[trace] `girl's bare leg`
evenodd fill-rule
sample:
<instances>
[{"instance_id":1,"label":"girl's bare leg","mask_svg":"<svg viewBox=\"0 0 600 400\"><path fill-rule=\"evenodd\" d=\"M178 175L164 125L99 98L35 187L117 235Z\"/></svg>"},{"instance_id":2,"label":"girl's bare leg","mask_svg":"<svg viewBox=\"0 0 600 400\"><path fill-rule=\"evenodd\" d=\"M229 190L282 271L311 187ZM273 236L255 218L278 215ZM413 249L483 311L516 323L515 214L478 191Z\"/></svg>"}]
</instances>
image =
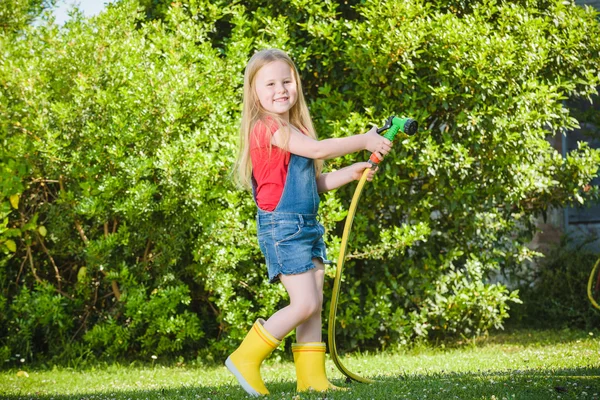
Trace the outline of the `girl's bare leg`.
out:
<instances>
[{"instance_id":1,"label":"girl's bare leg","mask_svg":"<svg viewBox=\"0 0 600 400\"><path fill-rule=\"evenodd\" d=\"M316 336L317 324L319 340L314 341L320 341L321 331L321 313L323 297L322 292L324 272L324 267L322 263L316 259L312 259L317 268L295 275L280 275L280 279L287 291L290 299L290 304L273 314L264 324L264 328L276 338L280 340L295 328L309 321L309 324L300 329L300 334L307 337L311 337ZM296 341L301 341L298 337Z\"/></svg>"},{"instance_id":2,"label":"girl's bare leg","mask_svg":"<svg viewBox=\"0 0 600 400\"><path fill-rule=\"evenodd\" d=\"M321 305L317 311L301 324L296 327L296 342L300 343L311 342L322 342L322 314L323 292L323 287L325 268L322 262L318 259L313 259L313 262L316 266L314 275L316 288L319 295L319 304Z\"/></svg>"}]
</instances>

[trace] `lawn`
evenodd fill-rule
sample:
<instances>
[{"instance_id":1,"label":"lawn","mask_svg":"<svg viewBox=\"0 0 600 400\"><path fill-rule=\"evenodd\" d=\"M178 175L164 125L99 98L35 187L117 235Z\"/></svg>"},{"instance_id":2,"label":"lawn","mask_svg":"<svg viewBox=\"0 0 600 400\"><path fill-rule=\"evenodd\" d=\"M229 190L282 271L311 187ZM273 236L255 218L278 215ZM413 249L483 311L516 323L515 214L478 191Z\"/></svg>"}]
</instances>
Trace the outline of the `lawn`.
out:
<instances>
[{"instance_id":1,"label":"lawn","mask_svg":"<svg viewBox=\"0 0 600 400\"><path fill-rule=\"evenodd\" d=\"M520 331L497 333L474 342L443 347L422 347L374 353L348 354L343 357L343 362L351 371L377 380L375 384L346 383L331 361L327 361L328 374L335 384L349 388L348 392L330 392L326 394L296 394L293 362L287 361L267 361L262 369L263 377L272 394L266 398L277 399L495 399L600 399L600 331L588 332L571 330L557 331ZM243 399L248 398L222 366L176 365L162 365L158 364L139 365L105 364L82 370L64 368L44 369L13 369L0 371L0 398L13 399L132 399Z\"/></svg>"}]
</instances>

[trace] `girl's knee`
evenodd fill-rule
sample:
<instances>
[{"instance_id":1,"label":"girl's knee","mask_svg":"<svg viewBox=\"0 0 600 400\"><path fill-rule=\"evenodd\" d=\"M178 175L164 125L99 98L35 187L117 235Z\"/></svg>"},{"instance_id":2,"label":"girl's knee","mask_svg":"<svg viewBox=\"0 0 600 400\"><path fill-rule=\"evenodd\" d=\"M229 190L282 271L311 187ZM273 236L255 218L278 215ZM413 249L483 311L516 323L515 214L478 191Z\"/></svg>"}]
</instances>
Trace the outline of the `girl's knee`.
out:
<instances>
[{"instance_id":1,"label":"girl's knee","mask_svg":"<svg viewBox=\"0 0 600 400\"><path fill-rule=\"evenodd\" d=\"M315 299L314 303L311 304L311 310L310 308L311 314L311 316L318 313L319 314L321 313L322 309L323 299L322 295Z\"/></svg>"},{"instance_id":2,"label":"girl's knee","mask_svg":"<svg viewBox=\"0 0 600 400\"><path fill-rule=\"evenodd\" d=\"M310 299L306 299L298 304L293 305L296 310L299 317L303 321L311 317L316 314L320 314L322 310L322 298L318 298Z\"/></svg>"}]
</instances>

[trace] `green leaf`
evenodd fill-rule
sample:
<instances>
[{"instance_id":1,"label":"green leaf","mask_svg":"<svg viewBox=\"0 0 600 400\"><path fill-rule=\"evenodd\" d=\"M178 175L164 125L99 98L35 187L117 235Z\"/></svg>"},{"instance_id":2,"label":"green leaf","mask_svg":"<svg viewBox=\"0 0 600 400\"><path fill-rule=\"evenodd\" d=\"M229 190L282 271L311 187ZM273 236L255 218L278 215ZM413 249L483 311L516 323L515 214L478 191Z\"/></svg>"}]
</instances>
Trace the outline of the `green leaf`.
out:
<instances>
[{"instance_id":1,"label":"green leaf","mask_svg":"<svg viewBox=\"0 0 600 400\"><path fill-rule=\"evenodd\" d=\"M46 237L47 233L47 229L43 226L39 226L38 229L39 234L43 237Z\"/></svg>"},{"instance_id":2,"label":"green leaf","mask_svg":"<svg viewBox=\"0 0 600 400\"><path fill-rule=\"evenodd\" d=\"M77 274L77 280L78 282L82 282L85 280L87 272L87 268L84 266L82 266L79 270Z\"/></svg>"},{"instance_id":3,"label":"green leaf","mask_svg":"<svg viewBox=\"0 0 600 400\"><path fill-rule=\"evenodd\" d=\"M11 205L14 209L18 209L19 204L20 196L19 194L14 194L9 197L9 200Z\"/></svg>"},{"instance_id":4,"label":"green leaf","mask_svg":"<svg viewBox=\"0 0 600 400\"><path fill-rule=\"evenodd\" d=\"M16 248L16 243L12 240L9 239L4 242L5 246L7 247L9 251L14 252L12 253L16 252L17 246Z\"/></svg>"}]
</instances>

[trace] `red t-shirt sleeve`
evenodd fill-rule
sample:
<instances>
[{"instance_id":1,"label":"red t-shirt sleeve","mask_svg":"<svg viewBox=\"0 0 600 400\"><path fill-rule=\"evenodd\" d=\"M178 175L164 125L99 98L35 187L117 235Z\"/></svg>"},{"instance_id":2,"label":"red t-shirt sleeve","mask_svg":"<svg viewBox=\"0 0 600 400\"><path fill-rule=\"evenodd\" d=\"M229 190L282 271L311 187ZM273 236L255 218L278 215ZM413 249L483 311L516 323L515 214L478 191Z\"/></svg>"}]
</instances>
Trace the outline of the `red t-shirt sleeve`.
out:
<instances>
[{"instance_id":1,"label":"red t-shirt sleeve","mask_svg":"<svg viewBox=\"0 0 600 400\"><path fill-rule=\"evenodd\" d=\"M288 167L291 154L279 147L270 145L271 136L280 128L274 120L270 119L265 121L260 120L255 123L250 136L250 151L253 171L253 175L256 185L256 200L260 209L267 211L273 211L276 207L281 197L286 180Z\"/></svg>"}]
</instances>

